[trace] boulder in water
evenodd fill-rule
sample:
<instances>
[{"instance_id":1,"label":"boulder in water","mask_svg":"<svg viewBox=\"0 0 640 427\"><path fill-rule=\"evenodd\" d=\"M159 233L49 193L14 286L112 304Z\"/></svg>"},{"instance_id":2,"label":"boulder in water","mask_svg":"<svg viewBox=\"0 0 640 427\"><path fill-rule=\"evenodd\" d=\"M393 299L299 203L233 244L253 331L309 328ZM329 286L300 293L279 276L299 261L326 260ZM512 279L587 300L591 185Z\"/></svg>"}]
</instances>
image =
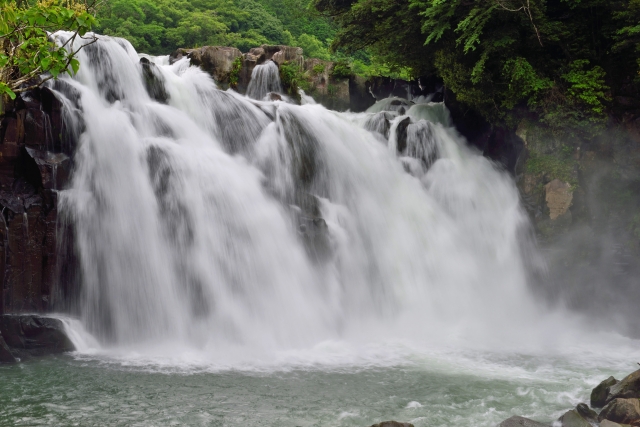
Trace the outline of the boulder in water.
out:
<instances>
[{"instance_id":1,"label":"boulder in water","mask_svg":"<svg viewBox=\"0 0 640 427\"><path fill-rule=\"evenodd\" d=\"M561 423L562 427L591 427L591 423L586 419L575 409L568 411L557 420Z\"/></svg>"},{"instance_id":2,"label":"boulder in water","mask_svg":"<svg viewBox=\"0 0 640 427\"><path fill-rule=\"evenodd\" d=\"M598 386L594 388L591 394L590 401L592 407L597 408L601 408L605 406L608 401L609 391L611 387L619 382L612 376L601 382Z\"/></svg>"},{"instance_id":3,"label":"boulder in water","mask_svg":"<svg viewBox=\"0 0 640 427\"><path fill-rule=\"evenodd\" d=\"M598 415L593 409L589 408L589 406L584 403L581 403L577 405L576 410L578 414L591 423L597 423L597 419Z\"/></svg>"},{"instance_id":4,"label":"boulder in water","mask_svg":"<svg viewBox=\"0 0 640 427\"><path fill-rule=\"evenodd\" d=\"M526 418L519 416L512 416L499 424L499 427L550 427L546 424L542 423Z\"/></svg>"},{"instance_id":5,"label":"boulder in water","mask_svg":"<svg viewBox=\"0 0 640 427\"><path fill-rule=\"evenodd\" d=\"M630 398L626 399L622 398L616 398L606 405L601 412L598 418L599 421L607 420L622 424L629 424L633 426L640 426L640 399L636 398Z\"/></svg>"},{"instance_id":6,"label":"boulder in water","mask_svg":"<svg viewBox=\"0 0 640 427\"><path fill-rule=\"evenodd\" d=\"M64 326L61 320L53 318L34 315L4 315L0 317L0 333L4 340L12 355L17 358L26 358L61 353L75 350L75 348L64 331Z\"/></svg>"},{"instance_id":7,"label":"boulder in water","mask_svg":"<svg viewBox=\"0 0 640 427\"><path fill-rule=\"evenodd\" d=\"M402 423L394 421L385 421L380 423L372 425L371 427L414 427L413 424L407 423Z\"/></svg>"},{"instance_id":8,"label":"boulder in water","mask_svg":"<svg viewBox=\"0 0 640 427\"><path fill-rule=\"evenodd\" d=\"M609 402L616 398L640 398L640 370L637 370L624 378L619 382L610 386L607 398L607 402Z\"/></svg>"}]
</instances>

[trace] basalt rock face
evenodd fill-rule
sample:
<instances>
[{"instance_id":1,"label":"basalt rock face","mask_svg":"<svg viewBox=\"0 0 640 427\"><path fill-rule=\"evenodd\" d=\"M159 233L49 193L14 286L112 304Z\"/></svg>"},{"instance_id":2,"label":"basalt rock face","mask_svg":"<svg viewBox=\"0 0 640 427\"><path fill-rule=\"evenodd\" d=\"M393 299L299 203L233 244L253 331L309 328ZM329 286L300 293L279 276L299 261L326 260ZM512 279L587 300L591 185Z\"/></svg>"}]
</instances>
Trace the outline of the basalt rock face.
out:
<instances>
[{"instance_id":1,"label":"basalt rock face","mask_svg":"<svg viewBox=\"0 0 640 427\"><path fill-rule=\"evenodd\" d=\"M62 223L58 216L58 191L66 186L71 170L71 156L75 147L62 119L62 107L50 90L43 88L23 94L14 102L4 105L5 112L0 118L0 206L2 213L0 220L0 313L41 312L51 310L54 306L58 278L64 269L60 263L59 252L66 252L58 240L58 225Z\"/></svg>"}]
</instances>

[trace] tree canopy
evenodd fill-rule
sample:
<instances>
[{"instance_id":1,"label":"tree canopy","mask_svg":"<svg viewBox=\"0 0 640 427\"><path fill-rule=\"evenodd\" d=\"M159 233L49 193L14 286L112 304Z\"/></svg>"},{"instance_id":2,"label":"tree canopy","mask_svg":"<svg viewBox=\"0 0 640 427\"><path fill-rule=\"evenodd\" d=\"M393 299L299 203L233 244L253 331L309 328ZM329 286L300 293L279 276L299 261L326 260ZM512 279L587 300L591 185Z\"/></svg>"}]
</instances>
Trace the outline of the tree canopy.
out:
<instances>
[{"instance_id":1,"label":"tree canopy","mask_svg":"<svg viewBox=\"0 0 640 427\"><path fill-rule=\"evenodd\" d=\"M482 113L491 121L512 124L522 115L533 113L552 126L568 126L585 134L595 131L604 124L606 108L612 95L637 83L640 45L640 0L336 0L315 0L314 6L326 16L332 17L339 26L331 48L354 52L368 48L387 62L408 67L414 76L437 74L455 94L458 100Z\"/></svg>"},{"instance_id":2,"label":"tree canopy","mask_svg":"<svg viewBox=\"0 0 640 427\"><path fill-rule=\"evenodd\" d=\"M320 16L309 8L309 0L107 0L98 13L99 24L96 30L100 33L123 37L129 40L138 51L153 54L166 54L180 47L195 47L207 45L235 46L244 51L262 44L304 44L316 55L329 56L328 46L335 31L329 20Z\"/></svg>"}]
</instances>

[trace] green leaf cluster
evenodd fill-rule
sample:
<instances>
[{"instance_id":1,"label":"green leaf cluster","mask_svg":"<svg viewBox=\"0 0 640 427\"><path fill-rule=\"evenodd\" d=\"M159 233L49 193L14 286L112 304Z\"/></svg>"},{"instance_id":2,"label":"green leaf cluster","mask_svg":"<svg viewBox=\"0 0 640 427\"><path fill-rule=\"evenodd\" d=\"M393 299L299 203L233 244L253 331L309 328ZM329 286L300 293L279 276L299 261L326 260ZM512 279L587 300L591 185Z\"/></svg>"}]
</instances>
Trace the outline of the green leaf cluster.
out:
<instances>
[{"instance_id":1,"label":"green leaf cluster","mask_svg":"<svg viewBox=\"0 0 640 427\"><path fill-rule=\"evenodd\" d=\"M352 55L363 50L369 51L377 62L408 70L411 76L438 75L459 102L481 113L493 123L512 126L522 118L534 114L554 128L565 128L582 137L593 137L603 128L610 101L616 94L640 89L629 84L640 79L640 0L314 0L315 9L337 22L338 30L332 42L332 50Z\"/></svg>"},{"instance_id":2,"label":"green leaf cluster","mask_svg":"<svg viewBox=\"0 0 640 427\"><path fill-rule=\"evenodd\" d=\"M78 37L83 37L96 22L91 5L75 0L40 0L36 2L9 0L0 0L0 96L16 97L16 93L31 89L51 78L55 78L65 72L70 74L78 72L79 63L75 57L77 51L73 50L72 43ZM50 38L48 34L60 30L70 31L74 34L65 45L59 46Z\"/></svg>"}]
</instances>

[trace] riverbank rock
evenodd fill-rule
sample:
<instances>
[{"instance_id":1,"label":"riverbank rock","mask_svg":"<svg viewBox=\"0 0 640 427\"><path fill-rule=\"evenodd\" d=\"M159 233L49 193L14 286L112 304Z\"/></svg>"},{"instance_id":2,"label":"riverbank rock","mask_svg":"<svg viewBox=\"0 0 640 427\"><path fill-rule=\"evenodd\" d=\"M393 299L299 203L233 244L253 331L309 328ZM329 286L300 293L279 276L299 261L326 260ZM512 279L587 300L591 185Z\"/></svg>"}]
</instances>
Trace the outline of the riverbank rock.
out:
<instances>
[{"instance_id":1,"label":"riverbank rock","mask_svg":"<svg viewBox=\"0 0 640 427\"><path fill-rule=\"evenodd\" d=\"M637 370L621 380L621 381L611 386L610 385L607 401L610 401L616 398L640 398L640 370Z\"/></svg>"},{"instance_id":2,"label":"riverbank rock","mask_svg":"<svg viewBox=\"0 0 640 427\"><path fill-rule=\"evenodd\" d=\"M372 425L371 427L414 427L414 425L409 423L402 423L394 421L387 421Z\"/></svg>"},{"instance_id":3,"label":"riverbank rock","mask_svg":"<svg viewBox=\"0 0 640 427\"><path fill-rule=\"evenodd\" d=\"M558 420L561 423L562 427L590 427L592 426L591 422L584 417L577 409L568 411L561 416ZM594 417L592 421L596 421L597 417L597 413L593 412Z\"/></svg>"},{"instance_id":4,"label":"riverbank rock","mask_svg":"<svg viewBox=\"0 0 640 427\"><path fill-rule=\"evenodd\" d=\"M499 424L499 427L549 427L549 425L542 423L526 418L519 416L512 416Z\"/></svg>"},{"instance_id":5,"label":"riverbank rock","mask_svg":"<svg viewBox=\"0 0 640 427\"><path fill-rule=\"evenodd\" d=\"M616 398L604 407L599 416L599 421L607 420L622 424L628 424L632 426L640 426L640 399L636 398L630 398L626 399L622 398Z\"/></svg>"},{"instance_id":6,"label":"riverbank rock","mask_svg":"<svg viewBox=\"0 0 640 427\"><path fill-rule=\"evenodd\" d=\"M612 376L610 376L593 389L590 399L591 406L595 408L601 408L605 406L608 401L609 391L612 386L619 382Z\"/></svg>"},{"instance_id":7,"label":"riverbank rock","mask_svg":"<svg viewBox=\"0 0 640 427\"><path fill-rule=\"evenodd\" d=\"M12 356L19 359L42 356L67 352L76 350L66 333L62 321L58 319L34 315L4 315L0 317L0 332Z\"/></svg>"}]
</instances>

